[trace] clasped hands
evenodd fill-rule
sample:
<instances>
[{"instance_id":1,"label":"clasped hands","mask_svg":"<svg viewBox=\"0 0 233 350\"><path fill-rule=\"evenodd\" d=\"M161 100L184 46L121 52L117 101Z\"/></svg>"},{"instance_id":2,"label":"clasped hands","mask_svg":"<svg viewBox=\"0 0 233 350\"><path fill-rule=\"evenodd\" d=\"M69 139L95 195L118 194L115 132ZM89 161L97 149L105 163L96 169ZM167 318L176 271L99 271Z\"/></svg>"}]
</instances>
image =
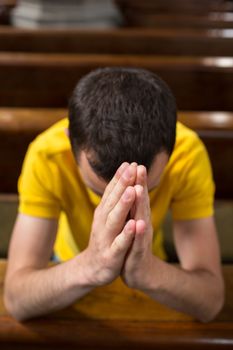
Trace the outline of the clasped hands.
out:
<instances>
[{"instance_id":1,"label":"clasped hands","mask_svg":"<svg viewBox=\"0 0 233 350\"><path fill-rule=\"evenodd\" d=\"M95 210L89 244L85 252L86 256L86 272L88 276L89 284L94 287L104 285L110 283L120 275L127 286L143 290L148 283L153 260L152 249L152 239L153 233L150 215L151 215L149 198L147 186L147 175L145 167L134 163L123 163L107 186L99 205Z\"/></svg>"}]
</instances>

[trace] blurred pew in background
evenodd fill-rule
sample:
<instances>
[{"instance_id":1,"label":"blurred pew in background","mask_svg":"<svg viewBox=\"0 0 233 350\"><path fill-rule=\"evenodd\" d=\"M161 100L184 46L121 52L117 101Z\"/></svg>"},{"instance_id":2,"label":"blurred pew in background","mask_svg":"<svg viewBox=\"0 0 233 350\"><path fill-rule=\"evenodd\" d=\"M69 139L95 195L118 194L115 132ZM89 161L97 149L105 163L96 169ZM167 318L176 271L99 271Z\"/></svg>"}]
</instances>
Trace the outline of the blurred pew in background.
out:
<instances>
[{"instance_id":1,"label":"blurred pew in background","mask_svg":"<svg viewBox=\"0 0 233 350\"><path fill-rule=\"evenodd\" d=\"M148 69L162 77L168 84L171 88L177 100L178 108L184 110L226 110L233 111L233 58L205 57L166 56L118 55L52 54L26 53L6 53L0 52L0 74L1 78L0 93L0 107L66 107L70 95L73 89L80 78L92 70L100 67L113 66L139 67Z\"/></svg>"},{"instance_id":2,"label":"blurred pew in background","mask_svg":"<svg viewBox=\"0 0 233 350\"><path fill-rule=\"evenodd\" d=\"M59 109L40 109L0 108L0 156L1 160L0 167L0 193L16 193L17 189L17 181L25 154L29 143L40 133L57 121L67 116L67 110ZM213 168L217 188L216 197L222 199L233 198L232 174L233 164L233 159L232 155L233 147L233 113L203 112L179 112L178 116L180 121L191 128L197 131L205 144L209 153Z\"/></svg>"},{"instance_id":3,"label":"blurred pew in background","mask_svg":"<svg viewBox=\"0 0 233 350\"><path fill-rule=\"evenodd\" d=\"M162 29L146 29L142 28L132 29L90 30L72 29L36 29L34 30L13 28L8 26L0 26L0 51L19 52L64 53L110 54L135 54L150 55L154 54L158 55L197 56L233 56L233 30L221 29L204 30Z\"/></svg>"},{"instance_id":4,"label":"blurred pew in background","mask_svg":"<svg viewBox=\"0 0 233 350\"><path fill-rule=\"evenodd\" d=\"M233 12L232 14L233 6L232 1L222 0L173 0L148 0L144 1L136 0L116 0L124 18L125 26L136 27L146 27L169 28L233 28Z\"/></svg>"}]
</instances>

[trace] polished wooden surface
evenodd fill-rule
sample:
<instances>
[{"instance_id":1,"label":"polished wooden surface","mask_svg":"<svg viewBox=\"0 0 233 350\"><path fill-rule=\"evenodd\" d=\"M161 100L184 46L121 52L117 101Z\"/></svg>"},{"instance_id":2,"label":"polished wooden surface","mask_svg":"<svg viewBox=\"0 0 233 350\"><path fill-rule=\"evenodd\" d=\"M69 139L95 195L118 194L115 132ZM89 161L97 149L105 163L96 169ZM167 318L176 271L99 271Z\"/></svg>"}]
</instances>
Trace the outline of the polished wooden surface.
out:
<instances>
[{"instance_id":1,"label":"polished wooden surface","mask_svg":"<svg viewBox=\"0 0 233 350\"><path fill-rule=\"evenodd\" d=\"M72 306L64 310L36 319L22 323L18 322L8 315L3 304L3 281L7 262L3 260L0 263L0 346L4 349L21 349L25 348L40 349L61 349L76 346L81 349L90 349L115 348L128 349L132 348L141 349L168 349L172 348L177 349L196 349L200 348L209 349L224 349L233 347L233 265L224 266L223 269L226 286L226 302L224 308L215 321L208 324L201 324L188 316L167 308L153 301L142 293L128 288L119 279L107 286L96 289Z\"/></svg>"},{"instance_id":2,"label":"polished wooden surface","mask_svg":"<svg viewBox=\"0 0 233 350\"><path fill-rule=\"evenodd\" d=\"M35 136L63 118L68 117L68 110L61 108L0 108L0 134L11 134L20 137L28 133L31 137ZM178 120L184 124L200 133L205 131L210 132L221 135L224 130L227 133L233 131L233 112L217 112L195 111L178 111Z\"/></svg>"},{"instance_id":3,"label":"polished wooden surface","mask_svg":"<svg viewBox=\"0 0 233 350\"><path fill-rule=\"evenodd\" d=\"M158 28L178 28L211 29L209 28L216 29L227 29L225 28L232 29L233 27L233 12L220 12L205 14L200 16L193 14L186 14L185 16L180 14L165 14L143 13L139 14L130 10L125 12L125 24L130 27Z\"/></svg>"},{"instance_id":4,"label":"polished wooden surface","mask_svg":"<svg viewBox=\"0 0 233 350\"><path fill-rule=\"evenodd\" d=\"M125 9L131 9L135 11L141 11L145 12L148 11L156 13L162 13L160 12L171 13L179 13L186 14L190 12L199 14L212 12L215 11L224 11L232 9L232 3L228 0L167 0L143 0L145 1L137 0L115 0L118 5Z\"/></svg>"},{"instance_id":5,"label":"polished wooden surface","mask_svg":"<svg viewBox=\"0 0 233 350\"><path fill-rule=\"evenodd\" d=\"M1 132L12 132L21 133L34 131L40 133L54 123L63 118L68 116L68 110L64 108L7 108L2 107L0 110L0 128ZM204 130L227 131L233 130L233 112L224 112L196 111L178 111L178 119L183 123L192 129L199 130Z\"/></svg>"},{"instance_id":6,"label":"polished wooden surface","mask_svg":"<svg viewBox=\"0 0 233 350\"><path fill-rule=\"evenodd\" d=\"M12 108L0 108L0 156L1 160L0 167L0 192L6 192L11 193L17 191L17 181L28 145L39 133L46 129L57 121L67 116L67 110L63 109L34 109ZM213 168L214 177L216 184L216 198L227 199L233 198L232 173L229 169L233 169L233 113L221 112L190 112L179 112L179 120L183 123L197 132L205 144L209 153Z\"/></svg>"},{"instance_id":7,"label":"polished wooden surface","mask_svg":"<svg viewBox=\"0 0 233 350\"><path fill-rule=\"evenodd\" d=\"M155 54L164 55L219 56L233 56L233 34L232 30L185 30L181 29L126 29L94 30L72 29L20 29L7 26L0 26L0 51L5 51L61 53L80 53L113 54L142 54L146 55Z\"/></svg>"},{"instance_id":8,"label":"polished wooden surface","mask_svg":"<svg viewBox=\"0 0 233 350\"><path fill-rule=\"evenodd\" d=\"M233 111L233 89L232 85L233 75L233 58L228 57L194 57L126 55L100 55L66 54L6 53L0 52L0 75L1 79L0 92L0 106L19 107L66 107L70 95L74 87L80 78L92 70L99 67L114 66L121 66L146 68L158 74L168 83L177 99L178 109L189 110L226 110Z\"/></svg>"},{"instance_id":9,"label":"polished wooden surface","mask_svg":"<svg viewBox=\"0 0 233 350\"><path fill-rule=\"evenodd\" d=\"M134 27L147 27L170 28L233 28L233 18L232 14L233 6L232 1L218 0L175 0L147 0L143 1L125 0L115 0L121 10L124 20L126 25Z\"/></svg>"}]
</instances>

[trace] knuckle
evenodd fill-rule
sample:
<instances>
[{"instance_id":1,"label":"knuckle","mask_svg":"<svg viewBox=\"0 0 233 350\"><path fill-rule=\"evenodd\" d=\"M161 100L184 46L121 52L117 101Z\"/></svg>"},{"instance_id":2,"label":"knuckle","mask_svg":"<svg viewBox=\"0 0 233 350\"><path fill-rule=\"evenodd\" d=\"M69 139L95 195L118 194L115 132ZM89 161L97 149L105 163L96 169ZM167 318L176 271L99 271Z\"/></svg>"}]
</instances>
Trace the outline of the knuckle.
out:
<instances>
[{"instance_id":1,"label":"knuckle","mask_svg":"<svg viewBox=\"0 0 233 350\"><path fill-rule=\"evenodd\" d=\"M106 221L105 220L106 215L104 210L102 206L99 205L95 210L94 213L93 218L94 222L98 223Z\"/></svg>"},{"instance_id":2,"label":"knuckle","mask_svg":"<svg viewBox=\"0 0 233 350\"><path fill-rule=\"evenodd\" d=\"M123 176L121 176L118 183L119 183L119 186L123 187L123 188L127 186L129 182L129 180L128 180Z\"/></svg>"},{"instance_id":3,"label":"knuckle","mask_svg":"<svg viewBox=\"0 0 233 350\"><path fill-rule=\"evenodd\" d=\"M113 201L112 200L108 200L105 204L104 208L104 212L107 214L109 214L109 211L110 213L113 207Z\"/></svg>"},{"instance_id":4,"label":"knuckle","mask_svg":"<svg viewBox=\"0 0 233 350\"><path fill-rule=\"evenodd\" d=\"M109 192L111 188L114 183L114 177L107 185L104 192L107 193Z\"/></svg>"},{"instance_id":5,"label":"knuckle","mask_svg":"<svg viewBox=\"0 0 233 350\"><path fill-rule=\"evenodd\" d=\"M114 211L110 211L110 213L108 215L107 219L106 224L109 229L110 226L110 228L114 226L115 226L116 222L117 224L117 219L115 214Z\"/></svg>"},{"instance_id":6,"label":"knuckle","mask_svg":"<svg viewBox=\"0 0 233 350\"><path fill-rule=\"evenodd\" d=\"M118 241L120 240L115 240L113 244L114 252L117 253L121 252L122 250L122 244Z\"/></svg>"},{"instance_id":7,"label":"knuckle","mask_svg":"<svg viewBox=\"0 0 233 350\"><path fill-rule=\"evenodd\" d=\"M104 251L106 252L102 253L101 260L102 265L104 268L108 268L110 265L110 260L111 262L110 256L108 252L109 251Z\"/></svg>"}]
</instances>

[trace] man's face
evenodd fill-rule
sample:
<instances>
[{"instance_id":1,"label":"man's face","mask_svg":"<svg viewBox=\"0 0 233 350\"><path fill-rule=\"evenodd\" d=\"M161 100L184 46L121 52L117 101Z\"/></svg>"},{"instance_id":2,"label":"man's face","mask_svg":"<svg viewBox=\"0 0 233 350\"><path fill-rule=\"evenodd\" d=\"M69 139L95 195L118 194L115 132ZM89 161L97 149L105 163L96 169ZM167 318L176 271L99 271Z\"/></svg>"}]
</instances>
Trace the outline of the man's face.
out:
<instances>
[{"instance_id":1,"label":"man's face","mask_svg":"<svg viewBox=\"0 0 233 350\"><path fill-rule=\"evenodd\" d=\"M83 179L85 183L92 191L101 196L102 196L104 192L107 185L107 182L98 176L96 174L91 167L88 161L86 152L81 150L79 157L79 170ZM158 154L153 162L148 174L148 182L147 180L148 187L149 192L158 186L164 169L169 159L168 154L164 151Z\"/></svg>"}]
</instances>

